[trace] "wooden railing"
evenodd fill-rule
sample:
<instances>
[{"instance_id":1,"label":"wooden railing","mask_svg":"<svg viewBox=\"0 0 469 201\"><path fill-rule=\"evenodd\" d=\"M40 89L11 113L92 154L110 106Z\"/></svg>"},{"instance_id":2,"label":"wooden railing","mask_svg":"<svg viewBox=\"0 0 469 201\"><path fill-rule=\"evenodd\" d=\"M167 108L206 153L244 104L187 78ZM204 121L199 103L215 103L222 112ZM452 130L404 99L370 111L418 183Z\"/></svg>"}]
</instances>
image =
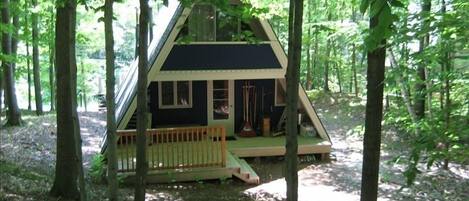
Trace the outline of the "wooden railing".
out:
<instances>
[{"instance_id":1,"label":"wooden railing","mask_svg":"<svg viewBox=\"0 0 469 201\"><path fill-rule=\"evenodd\" d=\"M146 134L147 138L147 144L146 151L149 170L178 169L183 169L201 167L226 167L226 153L225 128L222 126L204 126L202 127L187 127L177 128L149 129ZM135 171L136 167L136 130L120 130L117 132L119 137L117 142L118 150L118 171L125 172Z\"/></svg>"}]
</instances>

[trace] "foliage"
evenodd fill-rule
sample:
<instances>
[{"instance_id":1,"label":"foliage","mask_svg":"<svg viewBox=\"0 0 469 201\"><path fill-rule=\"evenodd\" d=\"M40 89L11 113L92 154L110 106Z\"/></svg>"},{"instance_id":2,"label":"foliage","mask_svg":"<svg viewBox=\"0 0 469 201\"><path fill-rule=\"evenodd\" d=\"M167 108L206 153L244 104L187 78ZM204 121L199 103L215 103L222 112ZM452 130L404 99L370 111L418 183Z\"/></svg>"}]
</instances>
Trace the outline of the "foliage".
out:
<instances>
[{"instance_id":1,"label":"foliage","mask_svg":"<svg viewBox=\"0 0 469 201\"><path fill-rule=\"evenodd\" d=\"M105 162L105 158L104 156L100 154L97 154L93 156L91 160L91 166L89 172L90 177L93 182L97 183L101 183L106 180L105 179L106 169Z\"/></svg>"}]
</instances>

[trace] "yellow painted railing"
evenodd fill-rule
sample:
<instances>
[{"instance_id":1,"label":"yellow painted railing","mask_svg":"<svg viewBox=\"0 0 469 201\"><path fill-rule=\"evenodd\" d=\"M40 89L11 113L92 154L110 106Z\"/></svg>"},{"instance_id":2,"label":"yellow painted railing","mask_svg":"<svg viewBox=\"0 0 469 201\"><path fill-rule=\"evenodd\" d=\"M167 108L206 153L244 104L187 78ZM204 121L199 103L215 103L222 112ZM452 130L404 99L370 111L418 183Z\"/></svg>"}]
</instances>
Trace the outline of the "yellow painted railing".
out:
<instances>
[{"instance_id":1,"label":"yellow painted railing","mask_svg":"<svg viewBox=\"0 0 469 201\"><path fill-rule=\"evenodd\" d=\"M226 139L225 128L222 126L203 126L201 127L188 127L174 128L152 129L147 130L147 144L146 151L149 170L178 169L183 169L201 167L226 167ZM136 130L119 130L117 133L119 137L117 142L118 150L118 171L125 172L135 171L136 167Z\"/></svg>"}]
</instances>

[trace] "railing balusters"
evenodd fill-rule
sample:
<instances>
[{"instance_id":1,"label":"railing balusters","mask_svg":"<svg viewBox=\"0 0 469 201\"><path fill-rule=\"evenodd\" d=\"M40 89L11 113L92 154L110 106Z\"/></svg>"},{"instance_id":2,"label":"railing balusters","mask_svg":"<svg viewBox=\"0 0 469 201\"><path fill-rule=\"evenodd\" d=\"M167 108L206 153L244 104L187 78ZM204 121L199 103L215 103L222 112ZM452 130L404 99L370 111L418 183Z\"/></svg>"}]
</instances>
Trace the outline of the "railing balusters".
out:
<instances>
[{"instance_id":1,"label":"railing balusters","mask_svg":"<svg viewBox=\"0 0 469 201\"><path fill-rule=\"evenodd\" d=\"M158 170L176 168L190 168L216 166L226 166L226 138L225 128L221 126L210 126L206 127L193 127L165 129L152 129L147 131L147 138L149 141L146 148L149 155L147 157L149 165L149 170ZM121 172L135 171L136 166L135 162L136 134L135 130L118 131L118 139L116 143L118 144L118 170Z\"/></svg>"}]
</instances>

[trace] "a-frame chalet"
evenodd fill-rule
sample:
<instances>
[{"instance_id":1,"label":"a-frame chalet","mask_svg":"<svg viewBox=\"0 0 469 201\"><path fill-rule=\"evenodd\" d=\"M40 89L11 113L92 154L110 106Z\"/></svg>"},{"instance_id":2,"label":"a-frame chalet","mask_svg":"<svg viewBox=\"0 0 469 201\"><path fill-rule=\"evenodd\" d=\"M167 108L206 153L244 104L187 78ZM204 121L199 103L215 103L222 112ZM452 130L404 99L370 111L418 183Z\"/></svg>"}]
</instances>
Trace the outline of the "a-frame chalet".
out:
<instances>
[{"instance_id":1,"label":"a-frame chalet","mask_svg":"<svg viewBox=\"0 0 469 201\"><path fill-rule=\"evenodd\" d=\"M215 6L206 4L183 7L177 0L170 0L168 6L160 9L156 18L156 28L149 47L148 91L149 117L147 136L147 153L149 168L147 182L165 182L225 178L235 176L249 183L258 183L260 179L242 157L282 156L285 152L285 136L281 134L284 127L285 78L287 63L287 57L271 26L266 20L254 18L249 22L243 22L219 10ZM125 75L118 89L116 97L116 114L118 129L118 171L130 181L136 168L135 149L137 59ZM304 90L300 84L299 93L299 106L300 128L298 154L314 154L321 157L327 157L331 149L331 143L328 135L316 113ZM105 152L106 144L102 142L102 151Z\"/></svg>"}]
</instances>

